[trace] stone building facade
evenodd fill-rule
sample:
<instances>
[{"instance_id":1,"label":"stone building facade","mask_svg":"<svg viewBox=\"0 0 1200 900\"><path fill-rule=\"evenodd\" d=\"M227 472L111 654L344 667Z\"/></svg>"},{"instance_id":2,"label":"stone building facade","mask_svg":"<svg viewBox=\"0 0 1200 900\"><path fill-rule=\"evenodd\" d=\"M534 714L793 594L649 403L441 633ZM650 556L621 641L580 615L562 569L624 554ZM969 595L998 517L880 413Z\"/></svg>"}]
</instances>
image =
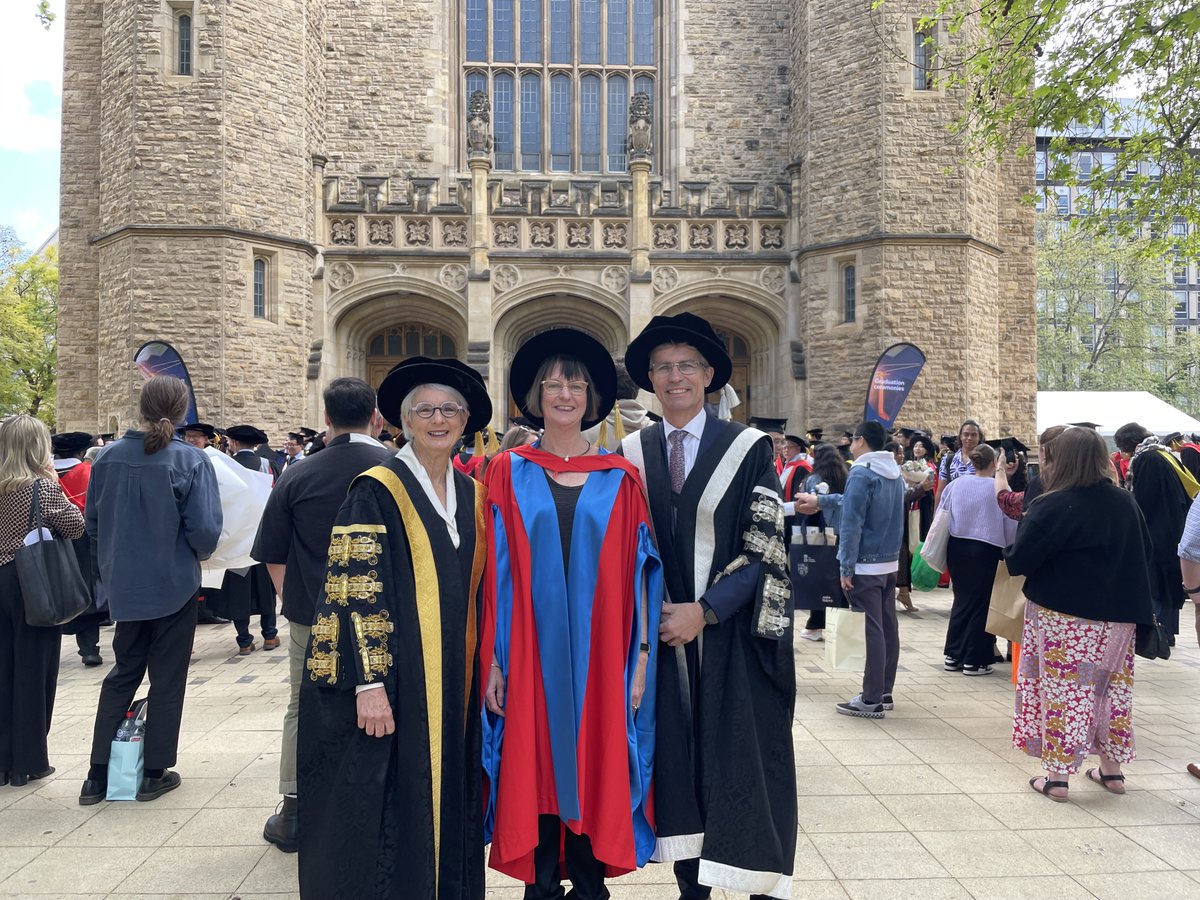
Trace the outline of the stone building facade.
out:
<instances>
[{"instance_id":1,"label":"stone building facade","mask_svg":"<svg viewBox=\"0 0 1200 900\"><path fill-rule=\"evenodd\" d=\"M251 420L273 433L320 421L320 389L333 378L352 373L376 382L391 365L413 352L457 355L484 372L499 411L507 408L506 368L517 346L531 334L567 323L590 331L617 354L653 315L688 310L708 317L729 343L745 415L787 416L796 427L849 425L860 416L870 368L883 348L907 339L930 357L902 419L943 430L972 414L990 430L1031 435L1035 421L1034 214L1020 199L1033 185L1033 158L982 166L963 165L945 128L962 108L959 95L926 83L914 68L914 32L924 6L896 0L873 12L870 0L738 0L269 0L67 0L61 219L60 427L114 430L136 419L134 351L147 339L174 343L190 369L202 418L220 424Z\"/></svg>"}]
</instances>

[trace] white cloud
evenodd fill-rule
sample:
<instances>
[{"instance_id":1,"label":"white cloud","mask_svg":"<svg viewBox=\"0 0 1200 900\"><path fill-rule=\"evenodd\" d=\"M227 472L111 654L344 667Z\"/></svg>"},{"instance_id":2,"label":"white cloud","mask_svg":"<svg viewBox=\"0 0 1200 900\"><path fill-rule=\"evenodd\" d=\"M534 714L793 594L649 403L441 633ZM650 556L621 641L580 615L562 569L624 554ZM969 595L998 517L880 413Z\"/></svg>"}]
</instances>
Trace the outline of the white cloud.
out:
<instances>
[{"instance_id":1,"label":"white cloud","mask_svg":"<svg viewBox=\"0 0 1200 900\"><path fill-rule=\"evenodd\" d=\"M64 12L61 0L52 4L57 17L47 32L34 15L35 0L3 0L0 4L0 86L0 124L0 149L23 151L55 150L60 144L60 113L57 109L35 113L27 91L34 86L44 95L47 89L57 100L62 96Z\"/></svg>"},{"instance_id":2,"label":"white cloud","mask_svg":"<svg viewBox=\"0 0 1200 900\"><path fill-rule=\"evenodd\" d=\"M45 210L33 209L21 209L13 214L11 224L23 244L30 250L37 248L47 239L56 227L56 223L49 220Z\"/></svg>"}]
</instances>

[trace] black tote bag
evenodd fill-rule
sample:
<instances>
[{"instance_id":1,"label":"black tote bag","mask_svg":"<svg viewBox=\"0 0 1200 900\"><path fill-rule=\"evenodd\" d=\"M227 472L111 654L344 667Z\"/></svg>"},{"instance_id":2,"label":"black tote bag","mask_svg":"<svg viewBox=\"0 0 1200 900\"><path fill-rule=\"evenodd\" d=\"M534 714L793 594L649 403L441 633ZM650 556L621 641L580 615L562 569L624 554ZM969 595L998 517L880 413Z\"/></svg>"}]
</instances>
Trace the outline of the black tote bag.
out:
<instances>
[{"instance_id":1,"label":"black tote bag","mask_svg":"<svg viewBox=\"0 0 1200 900\"><path fill-rule=\"evenodd\" d=\"M812 611L823 609L828 606L847 607L840 584L840 569L837 557L837 546L807 543L807 529L801 527L799 541L795 537L789 547L789 564L795 609Z\"/></svg>"},{"instance_id":2,"label":"black tote bag","mask_svg":"<svg viewBox=\"0 0 1200 900\"><path fill-rule=\"evenodd\" d=\"M36 540L17 549L15 556L16 569L22 593L27 625L38 627L54 627L67 623L86 610L91 602L86 583L80 571L73 544L69 539L47 539L43 533L45 528L40 507L40 484L35 483L29 517L29 532L36 534Z\"/></svg>"}]
</instances>

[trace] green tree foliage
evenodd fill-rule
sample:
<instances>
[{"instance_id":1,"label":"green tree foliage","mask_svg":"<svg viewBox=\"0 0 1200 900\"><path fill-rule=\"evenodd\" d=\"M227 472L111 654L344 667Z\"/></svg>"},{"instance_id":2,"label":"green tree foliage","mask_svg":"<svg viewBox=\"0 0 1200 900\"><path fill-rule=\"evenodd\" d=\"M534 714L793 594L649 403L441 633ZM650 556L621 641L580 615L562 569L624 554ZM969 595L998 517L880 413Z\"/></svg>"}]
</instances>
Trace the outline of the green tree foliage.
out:
<instances>
[{"instance_id":1,"label":"green tree foliage","mask_svg":"<svg viewBox=\"0 0 1200 900\"><path fill-rule=\"evenodd\" d=\"M45 29L49 30L51 23L56 19L56 14L51 10L49 0L38 0L36 7L35 14Z\"/></svg>"},{"instance_id":2,"label":"green tree foliage","mask_svg":"<svg viewBox=\"0 0 1200 900\"><path fill-rule=\"evenodd\" d=\"M53 247L36 257L26 257L11 228L0 228L0 416L20 412L32 414L53 426L56 390L56 340L58 281L57 254Z\"/></svg>"},{"instance_id":3,"label":"green tree foliage","mask_svg":"<svg viewBox=\"0 0 1200 900\"><path fill-rule=\"evenodd\" d=\"M966 110L953 127L967 156L988 159L1009 151L1030 153L1034 129L1045 129L1056 137L1049 179L1077 184L1081 177L1072 168L1065 149L1076 138L1104 134L1122 138L1116 171L1140 173L1123 179L1118 189L1110 185L1112 173L1098 172L1091 180L1097 193L1119 189L1117 211L1098 207L1081 218L1082 225L1098 232L1113 230L1132 239L1142 222L1183 216L1191 226L1183 247L1190 255L1200 251L1200 153L1200 4L1193 0L938 0L924 26L938 20L946 37L937 48L937 83L962 93ZM1172 236L1165 232L1147 250L1160 253ZM871 0L878 16L887 10L887 0ZM1120 95L1138 97L1137 105L1119 102Z\"/></svg>"},{"instance_id":4,"label":"green tree foliage","mask_svg":"<svg viewBox=\"0 0 1200 900\"><path fill-rule=\"evenodd\" d=\"M1195 362L1200 345L1200 335L1176 329L1174 294L1166 283L1164 262L1152 255L1142 241L1098 233L1047 213L1038 221L1038 388L1046 390L1146 390L1181 408L1194 411L1197 407Z\"/></svg>"}]
</instances>

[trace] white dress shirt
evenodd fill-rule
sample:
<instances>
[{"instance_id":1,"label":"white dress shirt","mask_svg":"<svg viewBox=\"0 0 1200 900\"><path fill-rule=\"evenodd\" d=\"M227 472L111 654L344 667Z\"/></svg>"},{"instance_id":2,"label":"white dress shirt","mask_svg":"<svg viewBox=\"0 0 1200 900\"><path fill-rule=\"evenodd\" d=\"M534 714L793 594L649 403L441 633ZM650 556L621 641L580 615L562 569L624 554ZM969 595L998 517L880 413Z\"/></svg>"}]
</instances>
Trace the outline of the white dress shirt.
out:
<instances>
[{"instance_id":1,"label":"white dress shirt","mask_svg":"<svg viewBox=\"0 0 1200 900\"><path fill-rule=\"evenodd\" d=\"M669 464L669 457L671 444L670 435L676 431L683 431L685 435L683 442L685 479L689 475L696 461L706 419L706 411L702 408L700 412L690 421L681 428L677 428L671 424L664 418L663 423Z\"/></svg>"}]
</instances>

